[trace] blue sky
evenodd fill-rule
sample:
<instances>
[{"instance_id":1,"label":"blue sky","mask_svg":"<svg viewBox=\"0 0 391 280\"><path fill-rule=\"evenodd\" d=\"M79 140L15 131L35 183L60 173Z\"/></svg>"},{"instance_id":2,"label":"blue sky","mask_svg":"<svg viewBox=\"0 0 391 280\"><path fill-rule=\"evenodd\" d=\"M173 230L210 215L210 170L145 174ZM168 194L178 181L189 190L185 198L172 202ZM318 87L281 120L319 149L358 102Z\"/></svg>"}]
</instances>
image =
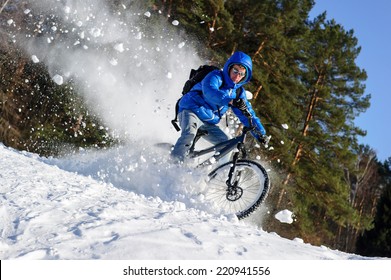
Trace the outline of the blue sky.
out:
<instances>
[{"instance_id":1,"label":"blue sky","mask_svg":"<svg viewBox=\"0 0 391 280\"><path fill-rule=\"evenodd\" d=\"M391 117L391 22L390 18L391 12L391 0L315 0L315 5L311 12L310 16L313 17L318 15L325 11L327 12L327 19L333 19L347 30L353 29L355 36L358 40L358 45L362 47L361 52L356 62L359 67L367 72L368 77L366 81L366 93L372 94L371 105L369 109L358 117L355 122L357 126L367 131L367 135L363 138L360 138L360 143L370 145L377 153L378 159L382 162L391 156L391 127L390 125Z\"/></svg>"}]
</instances>

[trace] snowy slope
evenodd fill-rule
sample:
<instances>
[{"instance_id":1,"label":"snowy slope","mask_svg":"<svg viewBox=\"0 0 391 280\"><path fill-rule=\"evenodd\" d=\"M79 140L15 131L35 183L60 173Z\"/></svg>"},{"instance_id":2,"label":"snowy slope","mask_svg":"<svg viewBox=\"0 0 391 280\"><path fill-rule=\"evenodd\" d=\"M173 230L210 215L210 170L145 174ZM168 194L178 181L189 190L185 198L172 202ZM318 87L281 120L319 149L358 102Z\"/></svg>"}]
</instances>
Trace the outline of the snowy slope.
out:
<instances>
[{"instance_id":1,"label":"snowy slope","mask_svg":"<svg viewBox=\"0 0 391 280\"><path fill-rule=\"evenodd\" d=\"M123 155L124 150L116 151L110 150L102 153L86 152L64 159L53 159L41 158L34 154L16 151L0 144L0 259L71 259L75 260L108 259L183 259L274 259L281 260L288 259L315 260L334 259L338 260L357 259L365 259L360 256L305 244L298 239L292 241L280 237L274 233L267 233L245 220L240 222L234 217L217 215L200 201L191 200L191 192L197 188L191 185L191 178L200 183L200 174L190 174L188 171L162 167L168 165L157 161L153 162L140 152L134 152L127 156ZM160 168L161 174L154 173ZM183 182L185 177L190 183ZM81 169L79 175L75 169ZM150 151L149 155L157 155Z\"/></svg>"}]
</instances>

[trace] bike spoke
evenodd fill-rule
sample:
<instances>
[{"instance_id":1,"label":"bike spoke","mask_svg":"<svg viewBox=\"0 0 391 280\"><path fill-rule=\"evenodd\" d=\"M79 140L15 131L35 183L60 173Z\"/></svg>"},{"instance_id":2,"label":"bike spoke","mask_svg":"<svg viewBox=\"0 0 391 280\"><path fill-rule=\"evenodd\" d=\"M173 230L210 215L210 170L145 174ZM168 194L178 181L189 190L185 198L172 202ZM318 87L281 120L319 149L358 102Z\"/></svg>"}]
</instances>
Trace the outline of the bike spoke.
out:
<instances>
[{"instance_id":1,"label":"bike spoke","mask_svg":"<svg viewBox=\"0 0 391 280\"><path fill-rule=\"evenodd\" d=\"M217 168L210 173L210 179L208 189L206 196L207 200L213 203L222 213L229 214L235 214L240 218L244 217L255 210L263 200L267 193L269 187L269 183L266 172L263 167L256 163L248 160L240 160L237 164L235 173L233 175L233 180L237 180L237 183L233 184L231 192L226 183L228 179L228 174L232 164L228 163Z\"/></svg>"}]
</instances>

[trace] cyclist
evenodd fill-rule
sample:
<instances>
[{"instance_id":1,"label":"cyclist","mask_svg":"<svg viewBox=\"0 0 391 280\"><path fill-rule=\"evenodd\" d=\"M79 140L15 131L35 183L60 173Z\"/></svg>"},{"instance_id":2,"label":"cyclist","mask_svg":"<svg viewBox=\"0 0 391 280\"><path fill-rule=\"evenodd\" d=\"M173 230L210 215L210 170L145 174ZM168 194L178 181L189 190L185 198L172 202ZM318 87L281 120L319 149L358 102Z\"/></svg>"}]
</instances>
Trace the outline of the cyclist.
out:
<instances>
[{"instance_id":1,"label":"cyclist","mask_svg":"<svg viewBox=\"0 0 391 280\"><path fill-rule=\"evenodd\" d=\"M223 70L215 70L210 73L200 82L193 86L191 90L181 98L179 104L178 117L181 130L181 134L176 143L172 152L172 156L176 159L181 162L185 161L198 129L201 128L209 133L203 137L212 144L216 144L229 139L229 136L223 132L218 125L221 119L226 112L231 107L235 114L246 127L249 124L248 117L251 117L256 129L253 134L261 143L267 144L268 138L265 130L259 118L257 117L248 100L243 86L249 82L252 76L252 60L247 54L237 51L230 57L224 65Z\"/></svg>"}]
</instances>

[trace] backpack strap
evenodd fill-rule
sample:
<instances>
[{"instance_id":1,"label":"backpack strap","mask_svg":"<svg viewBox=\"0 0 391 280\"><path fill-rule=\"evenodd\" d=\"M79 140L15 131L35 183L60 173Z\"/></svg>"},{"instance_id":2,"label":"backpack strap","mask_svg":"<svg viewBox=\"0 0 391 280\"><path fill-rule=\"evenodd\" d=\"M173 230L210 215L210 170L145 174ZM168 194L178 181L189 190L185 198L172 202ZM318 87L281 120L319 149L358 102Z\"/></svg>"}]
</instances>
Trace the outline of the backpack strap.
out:
<instances>
[{"instance_id":1,"label":"backpack strap","mask_svg":"<svg viewBox=\"0 0 391 280\"><path fill-rule=\"evenodd\" d=\"M176 130L177 131L179 132L181 130L178 124L178 117L179 107L179 103L182 98L182 97L178 99L175 106L175 118L172 120L171 121L172 124Z\"/></svg>"}]
</instances>

